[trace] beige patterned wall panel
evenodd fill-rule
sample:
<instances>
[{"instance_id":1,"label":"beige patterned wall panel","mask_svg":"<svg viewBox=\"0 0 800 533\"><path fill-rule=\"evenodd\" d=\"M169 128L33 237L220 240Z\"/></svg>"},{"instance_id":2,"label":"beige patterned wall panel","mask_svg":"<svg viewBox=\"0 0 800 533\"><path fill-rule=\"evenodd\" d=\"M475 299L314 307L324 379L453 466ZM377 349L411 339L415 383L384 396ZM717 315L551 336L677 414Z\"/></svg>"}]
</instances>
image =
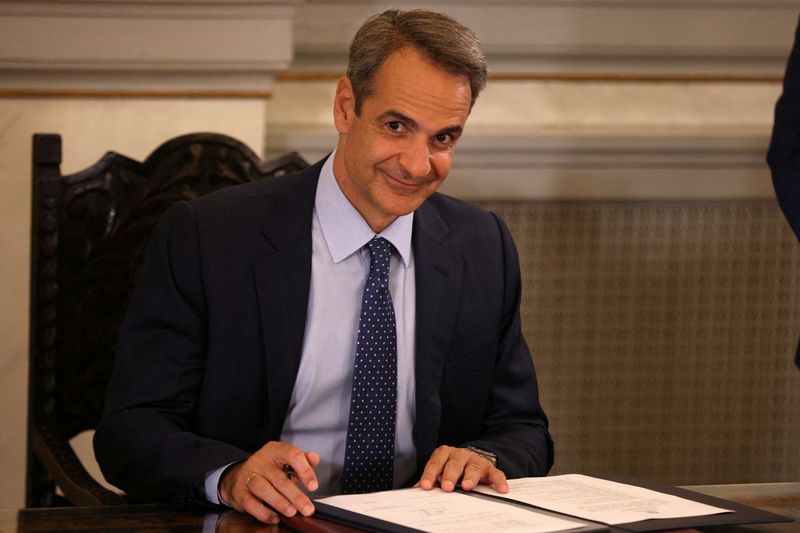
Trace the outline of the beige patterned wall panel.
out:
<instances>
[{"instance_id":1,"label":"beige patterned wall panel","mask_svg":"<svg viewBox=\"0 0 800 533\"><path fill-rule=\"evenodd\" d=\"M791 364L800 329L800 247L773 200L700 202L551 202L483 203L506 219L515 237L523 271L523 324L539 374L543 404L547 407L556 444L556 472L615 472L683 484L785 481L800 479L800 371Z\"/></svg>"}]
</instances>

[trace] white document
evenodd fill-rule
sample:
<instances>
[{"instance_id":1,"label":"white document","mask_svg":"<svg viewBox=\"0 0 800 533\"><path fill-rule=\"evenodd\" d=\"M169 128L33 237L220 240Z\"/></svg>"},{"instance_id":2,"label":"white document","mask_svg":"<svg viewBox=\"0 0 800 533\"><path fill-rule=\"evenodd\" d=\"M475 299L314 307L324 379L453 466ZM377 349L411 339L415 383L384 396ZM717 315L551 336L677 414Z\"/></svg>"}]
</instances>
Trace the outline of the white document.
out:
<instances>
[{"instance_id":1,"label":"white document","mask_svg":"<svg viewBox=\"0 0 800 533\"><path fill-rule=\"evenodd\" d=\"M413 488L367 494L334 496L317 500L323 503L393 523L432 533L462 533L466 531L501 531L505 533L541 533L561 531L582 527L588 525L571 519L563 519L526 509L456 492L449 493L436 488L429 491L419 488Z\"/></svg>"},{"instance_id":2,"label":"white document","mask_svg":"<svg viewBox=\"0 0 800 533\"><path fill-rule=\"evenodd\" d=\"M498 494L488 487L480 486L474 490L496 496L526 503L557 512L611 525L627 523L650 519L678 518L726 513L732 511L700 503L655 491L634 486L577 474L570 474L548 477L514 479L509 481L509 493L502 495Z\"/></svg>"}]
</instances>

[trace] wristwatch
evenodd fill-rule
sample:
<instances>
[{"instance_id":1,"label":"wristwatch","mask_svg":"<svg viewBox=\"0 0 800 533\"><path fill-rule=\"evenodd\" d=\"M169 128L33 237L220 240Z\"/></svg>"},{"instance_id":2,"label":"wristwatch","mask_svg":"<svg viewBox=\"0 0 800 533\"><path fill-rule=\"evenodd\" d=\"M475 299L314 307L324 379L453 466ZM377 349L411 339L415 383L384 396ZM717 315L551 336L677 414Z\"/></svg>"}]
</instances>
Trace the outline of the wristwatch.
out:
<instances>
[{"instance_id":1,"label":"wristwatch","mask_svg":"<svg viewBox=\"0 0 800 533\"><path fill-rule=\"evenodd\" d=\"M464 448L472 451L491 462L493 467L497 467L497 456L494 452L478 447L471 445L465 445Z\"/></svg>"}]
</instances>

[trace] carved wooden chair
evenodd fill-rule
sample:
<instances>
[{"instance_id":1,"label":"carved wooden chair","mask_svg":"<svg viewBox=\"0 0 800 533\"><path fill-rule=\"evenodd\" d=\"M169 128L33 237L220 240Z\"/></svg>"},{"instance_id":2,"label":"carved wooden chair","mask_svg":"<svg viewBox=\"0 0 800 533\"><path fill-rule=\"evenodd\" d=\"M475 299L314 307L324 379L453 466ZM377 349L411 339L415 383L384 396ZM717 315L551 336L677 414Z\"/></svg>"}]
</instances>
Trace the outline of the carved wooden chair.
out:
<instances>
[{"instance_id":1,"label":"carved wooden chair","mask_svg":"<svg viewBox=\"0 0 800 533\"><path fill-rule=\"evenodd\" d=\"M308 164L295 152L265 163L240 141L218 134L194 134L178 137L162 144L142 163L111 151L97 163L82 172L61 176L61 136L42 133L33 137L33 192L30 331L29 446L27 470L27 507L39 507L65 504L94 505L123 503L124 497L104 488L86 472L68 441L84 430L95 428L101 415L107 383L114 361L116 338L149 238L159 217L172 202L198 197L213 190L305 168ZM56 485L65 496L56 496Z\"/></svg>"}]
</instances>

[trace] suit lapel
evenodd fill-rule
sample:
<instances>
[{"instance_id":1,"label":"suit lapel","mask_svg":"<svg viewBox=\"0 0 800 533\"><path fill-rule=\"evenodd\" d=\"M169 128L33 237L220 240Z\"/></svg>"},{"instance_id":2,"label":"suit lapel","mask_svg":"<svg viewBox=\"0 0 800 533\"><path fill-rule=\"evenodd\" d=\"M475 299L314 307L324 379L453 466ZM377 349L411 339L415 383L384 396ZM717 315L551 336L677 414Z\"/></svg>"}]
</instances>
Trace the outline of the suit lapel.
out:
<instances>
[{"instance_id":1,"label":"suit lapel","mask_svg":"<svg viewBox=\"0 0 800 533\"><path fill-rule=\"evenodd\" d=\"M279 439L301 359L310 285L312 244L311 225L316 188L321 162L296 176L285 178L273 178L285 180L269 198L268 216L261 235L268 241L269 253L253 262L260 317L261 329L266 361L270 416L269 421L269 439Z\"/></svg>"},{"instance_id":2,"label":"suit lapel","mask_svg":"<svg viewBox=\"0 0 800 533\"><path fill-rule=\"evenodd\" d=\"M438 438L441 419L440 387L443 370L458 312L457 303L463 276L463 259L458 253L445 245L445 238L450 230L429 202L425 202L415 213L413 240L416 274L416 347L415 364L416 398L416 420L414 430L414 441L416 446L418 469L422 469L436 446Z\"/></svg>"}]
</instances>

